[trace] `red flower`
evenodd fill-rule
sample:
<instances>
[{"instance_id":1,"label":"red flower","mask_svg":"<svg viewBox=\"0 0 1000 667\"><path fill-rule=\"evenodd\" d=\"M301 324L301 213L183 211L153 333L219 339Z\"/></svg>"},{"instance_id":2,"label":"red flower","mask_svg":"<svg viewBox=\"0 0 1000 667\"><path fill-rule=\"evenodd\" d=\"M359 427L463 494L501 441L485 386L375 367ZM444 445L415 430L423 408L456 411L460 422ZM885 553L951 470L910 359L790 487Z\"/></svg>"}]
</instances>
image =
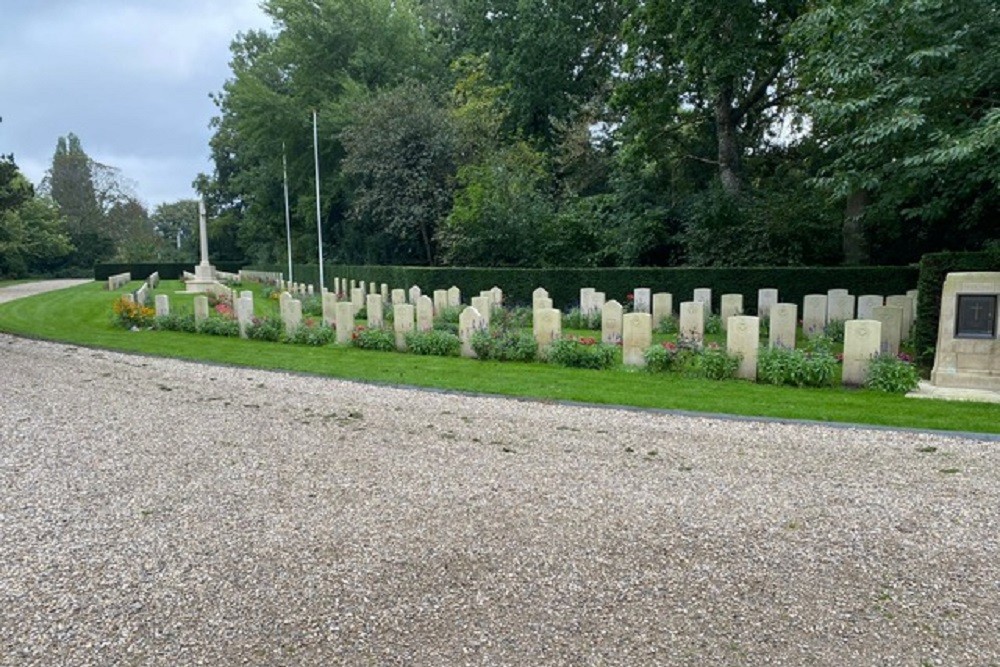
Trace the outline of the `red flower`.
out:
<instances>
[{"instance_id":1,"label":"red flower","mask_svg":"<svg viewBox=\"0 0 1000 667\"><path fill-rule=\"evenodd\" d=\"M628 293L626 297L627 302L633 302L634 300L634 294L632 293Z\"/></svg>"},{"instance_id":2,"label":"red flower","mask_svg":"<svg viewBox=\"0 0 1000 667\"><path fill-rule=\"evenodd\" d=\"M675 343L668 341L664 341L661 346L670 351L676 351L677 347Z\"/></svg>"},{"instance_id":3,"label":"red flower","mask_svg":"<svg viewBox=\"0 0 1000 667\"><path fill-rule=\"evenodd\" d=\"M593 345L597 342L595 338L591 337L582 337L577 341L583 345Z\"/></svg>"}]
</instances>

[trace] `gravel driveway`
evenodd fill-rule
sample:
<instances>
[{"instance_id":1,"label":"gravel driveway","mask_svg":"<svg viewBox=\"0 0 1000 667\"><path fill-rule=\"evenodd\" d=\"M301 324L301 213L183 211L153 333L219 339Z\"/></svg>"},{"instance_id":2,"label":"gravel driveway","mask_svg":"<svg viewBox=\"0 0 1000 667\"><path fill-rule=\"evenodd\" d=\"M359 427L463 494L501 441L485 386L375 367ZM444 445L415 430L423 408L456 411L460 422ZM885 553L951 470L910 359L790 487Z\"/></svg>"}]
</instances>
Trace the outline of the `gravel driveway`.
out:
<instances>
[{"instance_id":1,"label":"gravel driveway","mask_svg":"<svg viewBox=\"0 0 1000 667\"><path fill-rule=\"evenodd\" d=\"M0 665L1000 665L1000 443L923 434L716 419L445 394L134 356L0 336Z\"/></svg>"}]
</instances>

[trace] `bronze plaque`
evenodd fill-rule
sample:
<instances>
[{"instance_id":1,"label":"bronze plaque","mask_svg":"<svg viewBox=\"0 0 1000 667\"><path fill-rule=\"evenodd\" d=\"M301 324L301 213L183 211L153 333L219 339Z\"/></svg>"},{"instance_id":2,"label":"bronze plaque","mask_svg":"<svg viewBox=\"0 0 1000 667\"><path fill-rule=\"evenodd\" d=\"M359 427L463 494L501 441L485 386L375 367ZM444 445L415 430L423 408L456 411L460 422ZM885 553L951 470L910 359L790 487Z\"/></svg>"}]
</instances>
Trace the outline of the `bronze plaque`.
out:
<instances>
[{"instance_id":1,"label":"bronze plaque","mask_svg":"<svg viewBox=\"0 0 1000 667\"><path fill-rule=\"evenodd\" d=\"M997 295L957 295L957 319L955 333L957 338L996 338L997 302Z\"/></svg>"}]
</instances>

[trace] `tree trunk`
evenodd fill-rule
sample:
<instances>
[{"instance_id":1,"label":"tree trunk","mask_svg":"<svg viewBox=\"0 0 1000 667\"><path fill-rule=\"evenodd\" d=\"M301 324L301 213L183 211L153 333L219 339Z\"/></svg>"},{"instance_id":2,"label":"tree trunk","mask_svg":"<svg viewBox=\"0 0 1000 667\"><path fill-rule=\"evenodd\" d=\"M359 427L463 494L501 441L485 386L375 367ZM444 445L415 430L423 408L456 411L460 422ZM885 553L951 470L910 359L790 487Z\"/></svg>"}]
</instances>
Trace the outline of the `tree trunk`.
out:
<instances>
[{"instance_id":1,"label":"tree trunk","mask_svg":"<svg viewBox=\"0 0 1000 667\"><path fill-rule=\"evenodd\" d=\"M862 225L862 218L865 209L868 204L868 195L863 189L852 192L848 197L845 206L844 219L842 229L842 244L845 265L859 265L869 263L870 259L865 246Z\"/></svg>"},{"instance_id":2,"label":"tree trunk","mask_svg":"<svg viewBox=\"0 0 1000 667\"><path fill-rule=\"evenodd\" d=\"M715 101L715 117L717 133L719 172L723 190L730 195L738 195L742 188L742 174L741 155L737 135L735 112L732 107L732 90L726 85L718 94Z\"/></svg>"}]
</instances>

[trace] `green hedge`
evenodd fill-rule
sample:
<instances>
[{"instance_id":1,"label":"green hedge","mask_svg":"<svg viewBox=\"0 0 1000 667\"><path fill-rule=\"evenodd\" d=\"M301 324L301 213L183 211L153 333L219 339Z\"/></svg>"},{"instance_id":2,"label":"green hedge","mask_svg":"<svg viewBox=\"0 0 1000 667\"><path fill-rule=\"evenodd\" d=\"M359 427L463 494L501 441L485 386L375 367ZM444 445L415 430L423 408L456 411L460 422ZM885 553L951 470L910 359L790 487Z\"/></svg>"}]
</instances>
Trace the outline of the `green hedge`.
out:
<instances>
[{"instance_id":1,"label":"green hedge","mask_svg":"<svg viewBox=\"0 0 1000 667\"><path fill-rule=\"evenodd\" d=\"M194 272L195 263L168 263L164 262L158 263L112 263L94 264L94 278L98 281L105 281L109 276L127 272L131 273L133 279L143 280L153 273L158 271L162 280L178 280L184 271ZM244 265L238 262L215 262L214 266L221 271L235 273L239 271Z\"/></svg>"},{"instance_id":2,"label":"green hedge","mask_svg":"<svg viewBox=\"0 0 1000 667\"><path fill-rule=\"evenodd\" d=\"M778 288L780 301L801 304L805 294L823 293L832 288L846 288L853 294L902 294L917 287L918 271L917 267L725 268L553 268L549 269L351 266L327 265L324 269L327 286L332 287L334 277L388 284L395 289L418 285L424 293L457 285L461 289L465 301L482 291L498 285L504 292L506 302L514 304L530 304L532 291L540 286L547 289L556 306L564 310L579 303L579 288L592 287L621 302L637 287L649 287L655 292L673 293L675 304L692 299L694 288L709 287L713 289L713 307L718 310L721 294L742 293L746 312L754 312L757 301L757 290L761 288ZM295 281L318 284L317 265L295 265L294 272ZM283 271L280 266L253 266L245 268L267 271Z\"/></svg>"},{"instance_id":3,"label":"green hedge","mask_svg":"<svg viewBox=\"0 0 1000 667\"><path fill-rule=\"evenodd\" d=\"M1000 246L995 250L980 252L951 252L927 254L921 258L918 286L919 292L914 338L919 362L924 365L932 365L938 332L943 284L948 273L957 272L1000 271Z\"/></svg>"}]
</instances>

